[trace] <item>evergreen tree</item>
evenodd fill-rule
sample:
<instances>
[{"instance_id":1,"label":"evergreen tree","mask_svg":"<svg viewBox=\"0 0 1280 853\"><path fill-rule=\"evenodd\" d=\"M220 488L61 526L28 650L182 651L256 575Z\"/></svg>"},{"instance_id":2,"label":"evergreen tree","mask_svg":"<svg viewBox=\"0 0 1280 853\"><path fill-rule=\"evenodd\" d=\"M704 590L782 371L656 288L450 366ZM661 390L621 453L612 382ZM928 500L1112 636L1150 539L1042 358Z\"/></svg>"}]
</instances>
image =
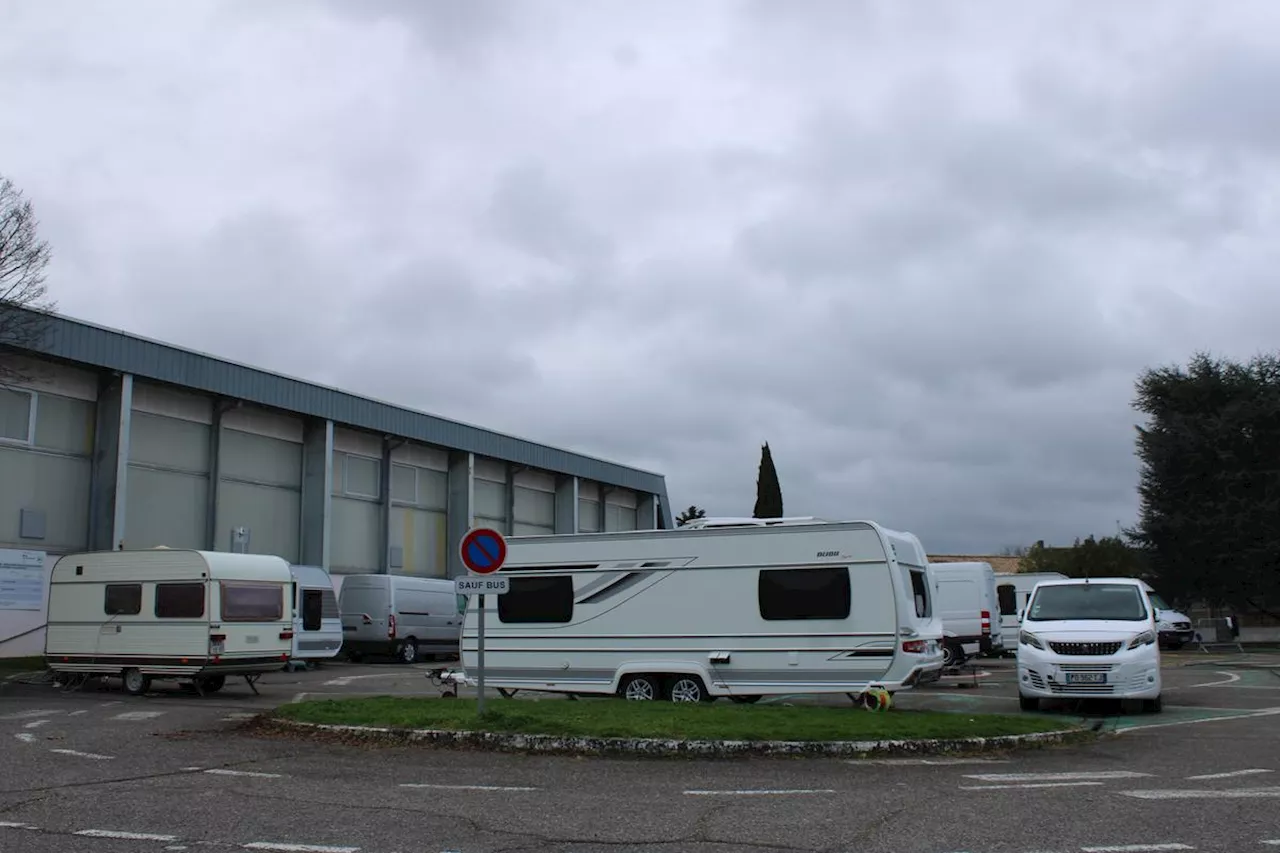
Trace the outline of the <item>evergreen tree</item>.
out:
<instances>
[{"instance_id":1,"label":"evergreen tree","mask_svg":"<svg viewBox=\"0 0 1280 853\"><path fill-rule=\"evenodd\" d=\"M757 480L757 496L753 513L754 518L770 518L783 516L783 500L779 480L767 441L762 447Z\"/></svg>"},{"instance_id":2,"label":"evergreen tree","mask_svg":"<svg viewBox=\"0 0 1280 853\"><path fill-rule=\"evenodd\" d=\"M1148 551L1160 588L1167 596L1272 613L1280 609L1280 402L1280 357L1259 355L1244 365L1197 354L1186 368L1150 369L1139 377L1134 407L1148 416L1148 424L1138 428L1137 447L1141 465L1139 522L1128 534Z\"/></svg>"}]
</instances>

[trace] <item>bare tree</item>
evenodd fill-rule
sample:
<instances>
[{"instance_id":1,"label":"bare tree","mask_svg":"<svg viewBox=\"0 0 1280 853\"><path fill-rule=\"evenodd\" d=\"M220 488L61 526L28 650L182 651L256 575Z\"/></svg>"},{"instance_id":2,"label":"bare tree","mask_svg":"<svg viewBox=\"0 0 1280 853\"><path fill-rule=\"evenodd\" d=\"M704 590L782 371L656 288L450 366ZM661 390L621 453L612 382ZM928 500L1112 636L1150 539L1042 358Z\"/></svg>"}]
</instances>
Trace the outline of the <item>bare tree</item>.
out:
<instances>
[{"instance_id":1,"label":"bare tree","mask_svg":"<svg viewBox=\"0 0 1280 853\"><path fill-rule=\"evenodd\" d=\"M45 270L52 253L47 242L39 238L38 223L31 204L7 177L0 176L0 381L27 379L26 372L11 356L15 350L29 349L46 335L48 317L57 305L46 297Z\"/></svg>"}]
</instances>

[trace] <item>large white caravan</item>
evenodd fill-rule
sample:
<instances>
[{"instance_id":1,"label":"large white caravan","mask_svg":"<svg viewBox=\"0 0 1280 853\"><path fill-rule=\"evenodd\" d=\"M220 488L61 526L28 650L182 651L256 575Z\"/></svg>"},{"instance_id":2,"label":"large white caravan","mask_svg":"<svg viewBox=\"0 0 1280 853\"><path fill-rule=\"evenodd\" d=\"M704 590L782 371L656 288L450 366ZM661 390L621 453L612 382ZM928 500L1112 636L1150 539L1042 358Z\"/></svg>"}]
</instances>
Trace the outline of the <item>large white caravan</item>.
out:
<instances>
[{"instance_id":1,"label":"large white caravan","mask_svg":"<svg viewBox=\"0 0 1280 853\"><path fill-rule=\"evenodd\" d=\"M229 675L243 675L248 681L261 672L281 669L291 654L293 633L290 593L293 579L288 562L274 556L157 548L152 550L91 552L62 556L54 566L51 575L45 652L47 665L55 672L121 677L129 694L146 693L153 678L189 679L205 692L220 689Z\"/></svg>"},{"instance_id":2,"label":"large white caravan","mask_svg":"<svg viewBox=\"0 0 1280 853\"><path fill-rule=\"evenodd\" d=\"M322 567L290 564L293 581L294 631L291 658L295 661L322 660L336 657L340 652L344 638L338 603L331 577Z\"/></svg>"},{"instance_id":3,"label":"large white caravan","mask_svg":"<svg viewBox=\"0 0 1280 853\"><path fill-rule=\"evenodd\" d=\"M511 537L501 574L510 577L510 593L485 599L485 685L508 691L520 689L587 694L618 694L630 699L710 700L722 696L749 703L767 694L846 693L856 697L873 686L895 691L938 678L942 666L941 623L933 614L933 585L924 550L914 535L887 530L872 522L826 522L810 519L699 519L683 529ZM478 599L471 598L464 621L461 657L467 683L476 683Z\"/></svg>"}]
</instances>

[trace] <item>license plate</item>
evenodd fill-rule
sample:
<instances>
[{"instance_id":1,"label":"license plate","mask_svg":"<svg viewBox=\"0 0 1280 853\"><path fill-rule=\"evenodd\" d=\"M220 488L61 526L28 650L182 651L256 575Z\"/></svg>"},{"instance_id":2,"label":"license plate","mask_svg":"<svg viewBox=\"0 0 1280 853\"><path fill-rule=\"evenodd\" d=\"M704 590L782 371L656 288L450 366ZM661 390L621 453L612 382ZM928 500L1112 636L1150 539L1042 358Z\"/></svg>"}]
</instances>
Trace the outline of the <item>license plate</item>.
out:
<instances>
[{"instance_id":1,"label":"license plate","mask_svg":"<svg viewBox=\"0 0 1280 853\"><path fill-rule=\"evenodd\" d=\"M225 649L224 643L216 642L211 644L210 653L214 655L220 655L224 653Z\"/></svg>"},{"instance_id":2,"label":"license plate","mask_svg":"<svg viewBox=\"0 0 1280 853\"><path fill-rule=\"evenodd\" d=\"M1085 684L1106 684L1106 673L1084 672L1069 672L1065 674L1066 678L1066 683Z\"/></svg>"}]
</instances>

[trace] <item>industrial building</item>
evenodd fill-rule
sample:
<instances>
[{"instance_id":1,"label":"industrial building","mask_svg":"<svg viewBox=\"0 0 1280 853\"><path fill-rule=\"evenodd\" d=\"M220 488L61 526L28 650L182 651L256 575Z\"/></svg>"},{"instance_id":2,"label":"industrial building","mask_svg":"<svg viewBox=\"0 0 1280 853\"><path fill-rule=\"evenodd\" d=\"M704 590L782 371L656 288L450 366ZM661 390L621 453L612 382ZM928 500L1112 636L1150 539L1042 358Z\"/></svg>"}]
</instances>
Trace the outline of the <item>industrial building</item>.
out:
<instances>
[{"instance_id":1,"label":"industrial building","mask_svg":"<svg viewBox=\"0 0 1280 853\"><path fill-rule=\"evenodd\" d=\"M449 577L464 573L457 547L468 527L487 524L511 535L672 527L663 476L365 398L65 317L52 316L40 341L29 343L14 360L26 375L0 387L0 549L44 552L50 556L82 549L180 547L272 553L292 562L322 566L335 573L379 572Z\"/></svg>"}]
</instances>

